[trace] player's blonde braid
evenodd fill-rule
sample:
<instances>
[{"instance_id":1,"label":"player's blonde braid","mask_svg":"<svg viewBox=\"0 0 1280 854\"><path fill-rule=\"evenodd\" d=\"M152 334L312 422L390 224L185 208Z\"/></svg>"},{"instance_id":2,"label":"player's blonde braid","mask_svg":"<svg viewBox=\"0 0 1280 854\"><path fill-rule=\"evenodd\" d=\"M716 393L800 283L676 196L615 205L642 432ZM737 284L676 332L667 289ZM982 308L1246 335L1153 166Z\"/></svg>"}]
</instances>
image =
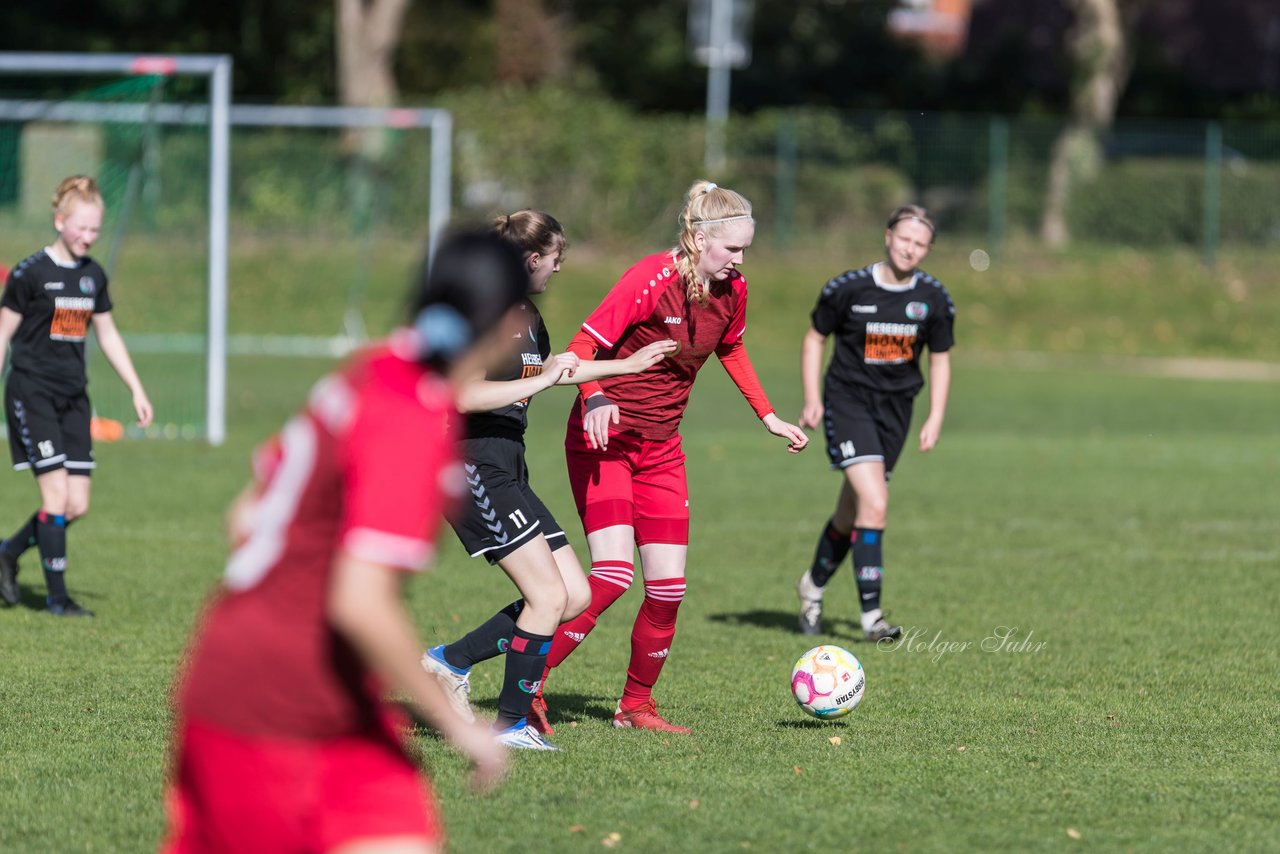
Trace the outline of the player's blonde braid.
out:
<instances>
[{"instance_id":1,"label":"player's blonde braid","mask_svg":"<svg viewBox=\"0 0 1280 854\"><path fill-rule=\"evenodd\" d=\"M701 254L694 239L697 232L701 231L708 237L717 236L726 222L753 218L750 202L738 193L700 178L689 189L679 220L681 227L678 238L678 249L675 264L686 287L688 301L703 307L709 302L709 283L699 278L695 270Z\"/></svg>"}]
</instances>

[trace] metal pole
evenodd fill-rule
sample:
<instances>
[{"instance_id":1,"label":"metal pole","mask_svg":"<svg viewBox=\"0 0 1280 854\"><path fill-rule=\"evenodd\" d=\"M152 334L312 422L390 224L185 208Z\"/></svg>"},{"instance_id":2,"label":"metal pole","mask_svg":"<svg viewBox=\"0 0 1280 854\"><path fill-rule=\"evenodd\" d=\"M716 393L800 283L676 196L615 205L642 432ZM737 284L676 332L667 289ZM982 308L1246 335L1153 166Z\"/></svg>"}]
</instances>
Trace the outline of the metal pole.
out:
<instances>
[{"instance_id":1,"label":"metal pole","mask_svg":"<svg viewBox=\"0 0 1280 854\"><path fill-rule=\"evenodd\" d=\"M433 258L451 216L451 167L452 119L450 113L441 111L434 114L431 123L431 151L428 226L428 259Z\"/></svg>"},{"instance_id":2,"label":"metal pole","mask_svg":"<svg viewBox=\"0 0 1280 854\"><path fill-rule=\"evenodd\" d=\"M781 116L778 129L776 159L775 231L778 246L784 248L790 247L794 217L797 161L797 132L795 111L788 111Z\"/></svg>"},{"instance_id":3,"label":"metal pole","mask_svg":"<svg viewBox=\"0 0 1280 854\"><path fill-rule=\"evenodd\" d=\"M995 115L991 120L989 134L989 186L988 241L990 258L999 258L1002 252L1006 226L1008 171L1009 127L1007 119Z\"/></svg>"},{"instance_id":4,"label":"metal pole","mask_svg":"<svg viewBox=\"0 0 1280 854\"><path fill-rule=\"evenodd\" d=\"M720 175L725 165L725 126L728 117L730 96L730 71L728 50L731 33L731 22L732 0L711 0L710 43L708 70L706 120L707 125L706 136L705 167L710 177Z\"/></svg>"},{"instance_id":5,"label":"metal pole","mask_svg":"<svg viewBox=\"0 0 1280 854\"><path fill-rule=\"evenodd\" d=\"M1203 263L1210 268L1215 267L1217 249L1219 241L1222 187L1223 134L1221 125L1217 122L1209 122L1206 127L1205 153L1205 177L1203 221Z\"/></svg>"},{"instance_id":6,"label":"metal pole","mask_svg":"<svg viewBox=\"0 0 1280 854\"><path fill-rule=\"evenodd\" d=\"M211 162L210 172L209 281L208 311L206 430L208 443L219 447L226 439L226 349L228 292L227 269L229 202L231 59L225 56L215 65L210 84L210 140Z\"/></svg>"}]
</instances>

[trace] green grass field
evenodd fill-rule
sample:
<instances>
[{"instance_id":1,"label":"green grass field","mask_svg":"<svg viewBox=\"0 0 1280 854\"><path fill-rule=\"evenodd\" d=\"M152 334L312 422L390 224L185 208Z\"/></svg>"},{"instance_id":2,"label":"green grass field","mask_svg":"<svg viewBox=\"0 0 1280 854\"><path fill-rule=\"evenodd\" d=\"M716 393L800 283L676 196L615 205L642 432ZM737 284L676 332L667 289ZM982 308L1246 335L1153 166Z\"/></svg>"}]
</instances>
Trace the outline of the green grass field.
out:
<instances>
[{"instance_id":1,"label":"green grass field","mask_svg":"<svg viewBox=\"0 0 1280 854\"><path fill-rule=\"evenodd\" d=\"M863 660L869 683L863 706L839 723L806 719L788 695L788 669L810 643L793 631L796 581L837 486L817 448L793 458L761 430L715 365L701 380L685 429L694 511L689 593L658 697L671 718L695 726L691 738L614 731L608 721L620 688L637 590L622 598L582 650L554 675L547 691L563 754L516 755L505 790L483 798L468 793L460 760L429 736L418 739L445 810L454 851L596 851L616 833L616 850L1029 850L1085 845L1098 850L1274 850L1280 720L1274 690L1280 515L1274 430L1280 411L1274 386L1146 379L1110 374L968 368L958 353L954 403L941 446L930 456L907 452L895 478L887 552L887 604L915 638L894 648L870 647L856 639L856 590L847 567L828 594L828 640L848 646ZM37 609L43 592L32 555L24 559L24 605L0 612L3 663L0 667L0 849L7 851L140 851L153 847L161 830L169 680L198 605L221 571L220 511L242 480L247 450L299 401L321 362L236 360L233 441L218 451L189 443L125 443L101 448L93 515L73 531L71 588L99 616L93 621L55 621ZM466 558L450 538L436 572L410 584L411 605L425 640L447 639L510 599L511 589L495 570ZM558 446L566 390L537 401L531 442L534 480L552 507L573 522ZM780 409L798 406L788 361L758 358ZM30 511L34 489L14 473L0 499L6 529ZM500 667L496 661L476 669L476 704L492 713ZM983 650L1000 627L1012 627L1026 649Z\"/></svg>"},{"instance_id":2,"label":"green grass field","mask_svg":"<svg viewBox=\"0 0 1280 854\"><path fill-rule=\"evenodd\" d=\"M1280 850L1275 647L1280 644L1280 460L1275 439L1280 407L1275 384L1142 378L1079 358L1090 353L1275 358L1280 299L1266 257L1238 258L1213 275L1195 268L1191 254L1143 257L1113 249L973 274L956 246L927 265L951 285L960 307L953 402L940 447L930 456L907 450L894 479L887 545L886 603L911 640L890 648L858 641L855 584L846 566L828 593L826 640L848 646L864 662L869 684L863 705L840 723L808 720L788 695L789 668L810 643L794 632L796 582L839 485L818 446L795 458L763 431L716 364L703 373L685 424L694 520L687 599L658 698L668 716L696 728L689 738L612 730L639 590L631 590L547 687L562 754L517 755L504 790L481 798L466 790L462 761L430 736L417 737L458 852L904 850ZM100 616L91 621L55 621L40 610L44 590L33 553L24 558L22 606L0 610L0 852L148 851L160 837L170 681L198 607L222 570L221 511L247 475L247 453L299 404L324 361L236 358L231 363L229 442L218 450L187 442L129 442L99 447L93 512L72 530L70 589ZM269 257L233 258L232 332L336 333L350 265ZM840 266L826 259L762 258L753 266L752 355L781 414L798 412L797 345L817 286ZM447 532L437 571L409 584L410 605L425 641L449 640L512 598L500 573L466 557ZM568 390L554 390L535 401L529 444L533 483L572 533L577 533L560 451ZM578 248L543 308L561 342L616 272L603 257ZM157 273L119 281L117 316L124 331L190 327L197 308L150 298L168 283ZM371 328L385 328L411 255L385 254L365 305ZM35 507L29 477L10 473L0 494L0 535L16 527ZM501 662L474 673L477 707L493 713ZM1000 352L1027 349L1073 355L1030 370ZM164 366L148 356L143 379ZM1012 629L1011 642L986 641Z\"/></svg>"}]
</instances>

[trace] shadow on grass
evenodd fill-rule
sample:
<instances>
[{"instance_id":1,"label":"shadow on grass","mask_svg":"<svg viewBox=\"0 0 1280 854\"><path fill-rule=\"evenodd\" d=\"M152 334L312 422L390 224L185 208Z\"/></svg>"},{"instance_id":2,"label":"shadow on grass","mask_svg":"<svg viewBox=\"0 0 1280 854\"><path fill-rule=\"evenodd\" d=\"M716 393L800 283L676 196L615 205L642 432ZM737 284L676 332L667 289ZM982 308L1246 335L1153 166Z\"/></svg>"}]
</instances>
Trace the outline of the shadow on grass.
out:
<instances>
[{"instance_id":1,"label":"shadow on grass","mask_svg":"<svg viewBox=\"0 0 1280 854\"><path fill-rule=\"evenodd\" d=\"M586 695L551 691L546 695L549 722L554 726L589 719L612 723L617 699L598 695ZM478 718L491 720L497 716L499 699L495 696L472 700L471 704ZM403 712L411 719L418 735L437 736L436 731L418 715L411 704L398 702Z\"/></svg>"},{"instance_id":2,"label":"shadow on grass","mask_svg":"<svg viewBox=\"0 0 1280 854\"><path fill-rule=\"evenodd\" d=\"M707 615L710 621L729 625L748 626L799 635L797 612L759 609L749 611L730 613L715 613ZM857 620L823 617L824 632L811 638L816 646L825 638L860 642L864 640L860 622Z\"/></svg>"},{"instance_id":3,"label":"shadow on grass","mask_svg":"<svg viewBox=\"0 0 1280 854\"><path fill-rule=\"evenodd\" d=\"M814 719L790 719L777 721L776 726L783 729L810 730L816 730L827 729L835 727L847 727L847 722L842 720L822 721Z\"/></svg>"},{"instance_id":4,"label":"shadow on grass","mask_svg":"<svg viewBox=\"0 0 1280 854\"><path fill-rule=\"evenodd\" d=\"M47 610L47 598L44 586L37 584L30 584L18 581L19 601L13 605L0 604L0 610L7 608L25 608L30 610L43 611ZM104 598L102 594L81 589L67 592L74 593L73 598L83 604Z\"/></svg>"}]
</instances>

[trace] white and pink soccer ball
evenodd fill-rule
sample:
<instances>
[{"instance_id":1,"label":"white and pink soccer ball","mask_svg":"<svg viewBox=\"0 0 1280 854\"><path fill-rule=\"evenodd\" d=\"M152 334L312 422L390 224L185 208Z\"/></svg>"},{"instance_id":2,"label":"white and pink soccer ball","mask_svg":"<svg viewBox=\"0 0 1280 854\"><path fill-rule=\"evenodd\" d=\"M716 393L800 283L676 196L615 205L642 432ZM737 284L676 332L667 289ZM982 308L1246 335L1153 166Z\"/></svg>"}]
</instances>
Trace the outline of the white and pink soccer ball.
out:
<instances>
[{"instance_id":1,"label":"white and pink soccer ball","mask_svg":"<svg viewBox=\"0 0 1280 854\"><path fill-rule=\"evenodd\" d=\"M821 645L810 650L800 657L792 671L791 688L793 696L803 710L814 717L825 720L839 718L851 712L862 700L865 688L865 675L860 661L849 651L835 645Z\"/></svg>"}]
</instances>

